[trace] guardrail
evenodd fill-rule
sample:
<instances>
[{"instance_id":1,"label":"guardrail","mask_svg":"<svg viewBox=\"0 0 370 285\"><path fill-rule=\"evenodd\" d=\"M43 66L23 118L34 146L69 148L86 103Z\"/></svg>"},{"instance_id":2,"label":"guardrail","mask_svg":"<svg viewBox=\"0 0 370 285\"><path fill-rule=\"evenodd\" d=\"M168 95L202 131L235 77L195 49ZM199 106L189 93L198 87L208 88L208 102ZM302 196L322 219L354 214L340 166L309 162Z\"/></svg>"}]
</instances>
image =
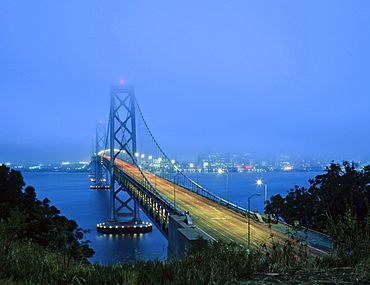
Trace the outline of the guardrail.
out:
<instances>
[{"instance_id":1,"label":"guardrail","mask_svg":"<svg viewBox=\"0 0 370 285\"><path fill-rule=\"evenodd\" d=\"M182 179L181 178L177 179L178 180L176 184L181 186L189 190L194 193L204 197L220 205L224 206L224 207L240 214L245 215L249 212L245 209L222 198L212 193L194 181L178 170L177 174L181 175ZM174 178L174 182L176 182L176 178L175 180Z\"/></svg>"},{"instance_id":2,"label":"guardrail","mask_svg":"<svg viewBox=\"0 0 370 285\"><path fill-rule=\"evenodd\" d=\"M134 182L141 185L143 189L144 189L149 193L151 194L152 198L155 198L169 213L179 215L185 216L186 215L182 211L177 208L161 194L160 194L150 182L140 168L137 169L139 169L142 176L143 180L138 180L134 179L127 173L119 167L115 165L115 168L114 166L115 171L119 172L132 182ZM105 157L101 157L101 161L104 166L108 168L109 168L110 161Z\"/></svg>"}]
</instances>

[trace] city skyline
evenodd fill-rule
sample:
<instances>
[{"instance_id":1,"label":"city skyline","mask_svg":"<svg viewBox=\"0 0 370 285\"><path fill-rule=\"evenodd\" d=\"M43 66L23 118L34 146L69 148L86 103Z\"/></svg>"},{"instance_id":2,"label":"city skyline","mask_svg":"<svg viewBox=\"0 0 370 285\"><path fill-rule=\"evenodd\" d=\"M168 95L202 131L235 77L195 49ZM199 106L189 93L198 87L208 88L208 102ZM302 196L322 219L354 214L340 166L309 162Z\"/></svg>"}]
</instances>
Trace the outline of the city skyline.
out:
<instances>
[{"instance_id":1,"label":"city skyline","mask_svg":"<svg viewBox=\"0 0 370 285\"><path fill-rule=\"evenodd\" d=\"M293 171L308 171L321 172L332 163L337 163L341 164L344 161L334 160L319 160L313 157L301 156L294 156L286 154L270 155L259 156L248 153L244 153L224 154L210 151L199 154L196 159L173 160L166 162L175 165L179 171L186 172L216 172L220 173L229 172L259 172L282 171L286 172ZM87 161L73 162L64 160L64 162L49 164L19 164L5 163L0 161L0 165L3 163L12 168L23 171L62 171L66 172L85 171L90 171L91 161ZM161 158L148 155L138 155L136 163L144 170L153 171L165 161ZM350 161L359 169L366 165L370 165L370 160L358 161Z\"/></svg>"},{"instance_id":2,"label":"city skyline","mask_svg":"<svg viewBox=\"0 0 370 285\"><path fill-rule=\"evenodd\" d=\"M369 107L370 41L367 35L370 28L369 2L360 0L354 5L346 1L309 2L305 1L275 1L257 2L237 0L227 4L207 0L200 3L195 1L127 2L103 2L83 0L75 3L54 3L50 5L22 0L1 2L0 35L0 105L3 109L0 124L0 161L6 163L57 163L66 159L72 161L85 161L91 158L96 122L108 123L110 86L123 83L134 86L137 100L151 131L161 147L168 156L181 160L207 150L269 154L287 153L331 160L368 160L370 156L370 135L367 130L370 123Z\"/></svg>"}]
</instances>

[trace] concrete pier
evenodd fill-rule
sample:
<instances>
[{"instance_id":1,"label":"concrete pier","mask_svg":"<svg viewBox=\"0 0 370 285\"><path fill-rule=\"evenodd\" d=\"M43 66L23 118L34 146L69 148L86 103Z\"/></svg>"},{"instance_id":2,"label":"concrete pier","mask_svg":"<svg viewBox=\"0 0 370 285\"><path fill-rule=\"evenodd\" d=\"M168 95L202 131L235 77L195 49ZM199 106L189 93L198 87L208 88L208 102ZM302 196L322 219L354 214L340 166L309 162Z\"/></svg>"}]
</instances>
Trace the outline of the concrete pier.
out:
<instances>
[{"instance_id":1,"label":"concrete pier","mask_svg":"<svg viewBox=\"0 0 370 285\"><path fill-rule=\"evenodd\" d=\"M207 247L207 240L203 237L193 228L187 222L187 216L182 216L173 215L169 216L168 251L168 257L169 259L173 258L182 259L189 250L197 250L202 248Z\"/></svg>"}]
</instances>

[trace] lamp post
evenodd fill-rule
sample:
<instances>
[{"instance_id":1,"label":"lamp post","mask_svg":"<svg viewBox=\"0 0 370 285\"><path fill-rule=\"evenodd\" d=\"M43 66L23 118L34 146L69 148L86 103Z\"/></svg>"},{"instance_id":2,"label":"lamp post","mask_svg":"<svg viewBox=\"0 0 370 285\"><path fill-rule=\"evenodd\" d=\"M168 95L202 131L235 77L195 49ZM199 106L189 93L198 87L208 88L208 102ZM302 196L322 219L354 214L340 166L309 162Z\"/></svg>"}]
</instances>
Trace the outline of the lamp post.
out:
<instances>
[{"instance_id":1,"label":"lamp post","mask_svg":"<svg viewBox=\"0 0 370 285\"><path fill-rule=\"evenodd\" d=\"M180 174L178 171L179 170L176 170L177 174L175 175L173 179L174 191L174 206L176 210L176 193L175 195L176 185L175 181L176 177Z\"/></svg>"},{"instance_id":2,"label":"lamp post","mask_svg":"<svg viewBox=\"0 0 370 285\"><path fill-rule=\"evenodd\" d=\"M148 171L153 172L153 159L152 161L153 158L150 154L148 157L148 167L150 170Z\"/></svg>"},{"instance_id":3,"label":"lamp post","mask_svg":"<svg viewBox=\"0 0 370 285\"><path fill-rule=\"evenodd\" d=\"M261 196L261 195L259 192L258 194L254 194L248 198L248 248L250 251L250 223L251 225L250 220L250 212L251 214L250 207L250 201L252 197L257 196Z\"/></svg>"},{"instance_id":4,"label":"lamp post","mask_svg":"<svg viewBox=\"0 0 370 285\"><path fill-rule=\"evenodd\" d=\"M190 170L191 173L192 171L193 166L194 168L194 164L192 163L189 164Z\"/></svg>"},{"instance_id":5,"label":"lamp post","mask_svg":"<svg viewBox=\"0 0 370 285\"><path fill-rule=\"evenodd\" d=\"M225 169L226 173L226 200L229 201L228 197L229 187L229 178L228 171L229 170Z\"/></svg>"},{"instance_id":6,"label":"lamp post","mask_svg":"<svg viewBox=\"0 0 370 285\"><path fill-rule=\"evenodd\" d=\"M229 183L228 170L226 169L218 169L217 172L221 174L224 172L226 173L226 201L228 201L228 193Z\"/></svg>"},{"instance_id":7,"label":"lamp post","mask_svg":"<svg viewBox=\"0 0 370 285\"><path fill-rule=\"evenodd\" d=\"M135 153L134 155L135 157L136 165L139 166L139 153Z\"/></svg>"},{"instance_id":8,"label":"lamp post","mask_svg":"<svg viewBox=\"0 0 370 285\"><path fill-rule=\"evenodd\" d=\"M267 202L268 191L268 187L267 183L265 183L261 180L257 180L257 184L260 185L264 185L264 204L268 203Z\"/></svg>"},{"instance_id":9,"label":"lamp post","mask_svg":"<svg viewBox=\"0 0 370 285\"><path fill-rule=\"evenodd\" d=\"M160 157L158 158L159 172L159 176L161 176L162 166L162 158ZM162 177L163 179L163 174Z\"/></svg>"},{"instance_id":10,"label":"lamp post","mask_svg":"<svg viewBox=\"0 0 370 285\"><path fill-rule=\"evenodd\" d=\"M145 162L144 157L145 159L145 154L141 154L141 158L140 162L141 164L141 168L144 168L145 170Z\"/></svg>"},{"instance_id":11,"label":"lamp post","mask_svg":"<svg viewBox=\"0 0 370 285\"><path fill-rule=\"evenodd\" d=\"M189 165L190 167L190 171L191 173L194 168L194 172L196 173L196 183L198 183L198 172L199 172L198 168L194 163L190 163Z\"/></svg>"}]
</instances>

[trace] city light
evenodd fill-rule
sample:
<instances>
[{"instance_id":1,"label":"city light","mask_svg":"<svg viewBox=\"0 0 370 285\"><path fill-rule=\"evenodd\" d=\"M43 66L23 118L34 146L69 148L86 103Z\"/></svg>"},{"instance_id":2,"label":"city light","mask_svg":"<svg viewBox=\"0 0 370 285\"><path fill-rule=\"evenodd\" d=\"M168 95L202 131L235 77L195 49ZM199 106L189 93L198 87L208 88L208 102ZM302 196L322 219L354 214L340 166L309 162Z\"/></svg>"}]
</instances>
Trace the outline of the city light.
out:
<instances>
[{"instance_id":1,"label":"city light","mask_svg":"<svg viewBox=\"0 0 370 285\"><path fill-rule=\"evenodd\" d=\"M102 155L106 153L109 153L110 151L110 149L104 149L106 150L102 150L97 153L97 155ZM114 148L114 152L119 153L119 152L124 153L126 153L125 150L115 149Z\"/></svg>"}]
</instances>

